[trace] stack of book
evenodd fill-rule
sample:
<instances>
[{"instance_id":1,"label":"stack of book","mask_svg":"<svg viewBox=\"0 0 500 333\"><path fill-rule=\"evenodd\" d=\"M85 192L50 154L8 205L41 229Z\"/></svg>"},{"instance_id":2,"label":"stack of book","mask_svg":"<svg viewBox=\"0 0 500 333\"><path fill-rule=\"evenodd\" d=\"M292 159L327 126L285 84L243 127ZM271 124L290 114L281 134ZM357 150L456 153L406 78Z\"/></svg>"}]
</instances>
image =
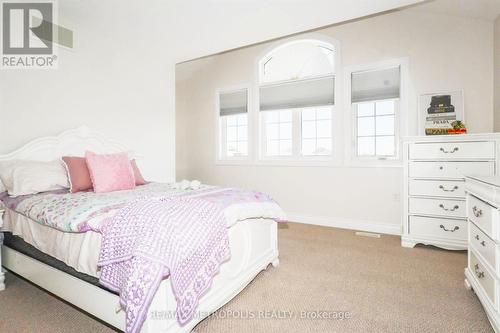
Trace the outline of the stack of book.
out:
<instances>
[{"instance_id":1,"label":"stack of book","mask_svg":"<svg viewBox=\"0 0 500 333\"><path fill-rule=\"evenodd\" d=\"M446 117L440 117L428 116L426 120L425 131L426 135L434 135L457 134L466 134L466 129L462 122L454 119L446 119Z\"/></svg>"},{"instance_id":2,"label":"stack of book","mask_svg":"<svg viewBox=\"0 0 500 333\"><path fill-rule=\"evenodd\" d=\"M448 134L448 130L453 129L452 122L456 121L454 116L444 116L441 114L428 114L426 118L425 129L427 135L439 135Z\"/></svg>"}]
</instances>

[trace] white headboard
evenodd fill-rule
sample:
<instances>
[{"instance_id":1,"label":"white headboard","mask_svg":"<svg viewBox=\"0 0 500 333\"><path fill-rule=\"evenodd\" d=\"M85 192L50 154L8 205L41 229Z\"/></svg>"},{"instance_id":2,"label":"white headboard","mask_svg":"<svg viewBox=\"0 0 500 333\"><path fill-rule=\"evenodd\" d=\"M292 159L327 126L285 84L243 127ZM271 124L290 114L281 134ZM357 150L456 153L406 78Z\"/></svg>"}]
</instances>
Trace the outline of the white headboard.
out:
<instances>
[{"instance_id":1,"label":"white headboard","mask_svg":"<svg viewBox=\"0 0 500 333\"><path fill-rule=\"evenodd\" d=\"M43 161L48 161L57 159L64 155L75 156L84 156L85 151L87 150L102 154L105 153L112 153L128 151L126 147L118 142L105 137L85 126L68 130L56 136L41 137L30 142L18 149L10 153L4 155L0 155L0 161L16 159L25 159Z\"/></svg>"}]
</instances>

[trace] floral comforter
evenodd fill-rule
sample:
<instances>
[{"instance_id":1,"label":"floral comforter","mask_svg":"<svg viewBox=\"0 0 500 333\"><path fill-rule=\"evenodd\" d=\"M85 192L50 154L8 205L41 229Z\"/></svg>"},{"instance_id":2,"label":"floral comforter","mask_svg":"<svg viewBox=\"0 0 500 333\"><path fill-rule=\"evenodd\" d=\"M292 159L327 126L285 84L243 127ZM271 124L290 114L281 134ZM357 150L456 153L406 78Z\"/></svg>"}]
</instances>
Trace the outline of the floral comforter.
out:
<instances>
[{"instance_id":1,"label":"floral comforter","mask_svg":"<svg viewBox=\"0 0 500 333\"><path fill-rule=\"evenodd\" d=\"M114 215L121 208L131 202L152 198L159 198L183 196L198 197L218 205L223 209L228 227L240 220L259 217L266 218L274 218L279 215L278 220L285 220L284 214L280 207L264 193L204 185L195 190L186 190L174 188L173 184L161 183L149 183L130 190L102 193L86 192L70 193L66 190L62 190L15 198L0 194L0 200L9 208L41 224L52 227L65 232L85 232L91 230L98 230L103 220Z\"/></svg>"}]
</instances>

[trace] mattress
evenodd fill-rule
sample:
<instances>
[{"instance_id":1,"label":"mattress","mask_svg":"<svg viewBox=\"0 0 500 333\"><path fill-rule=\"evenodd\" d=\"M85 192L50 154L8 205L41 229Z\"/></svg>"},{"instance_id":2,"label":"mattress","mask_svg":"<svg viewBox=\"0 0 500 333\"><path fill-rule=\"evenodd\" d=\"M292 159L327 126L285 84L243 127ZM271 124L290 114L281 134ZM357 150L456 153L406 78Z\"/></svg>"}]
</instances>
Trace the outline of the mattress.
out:
<instances>
[{"instance_id":1,"label":"mattress","mask_svg":"<svg viewBox=\"0 0 500 333\"><path fill-rule=\"evenodd\" d=\"M73 233L63 232L53 228L42 225L12 210L7 208L4 215L2 231L6 231L20 237L27 243L33 246L37 249L75 269L78 272L95 277L99 276L97 265L101 244L101 234L91 231L80 233Z\"/></svg>"}]
</instances>

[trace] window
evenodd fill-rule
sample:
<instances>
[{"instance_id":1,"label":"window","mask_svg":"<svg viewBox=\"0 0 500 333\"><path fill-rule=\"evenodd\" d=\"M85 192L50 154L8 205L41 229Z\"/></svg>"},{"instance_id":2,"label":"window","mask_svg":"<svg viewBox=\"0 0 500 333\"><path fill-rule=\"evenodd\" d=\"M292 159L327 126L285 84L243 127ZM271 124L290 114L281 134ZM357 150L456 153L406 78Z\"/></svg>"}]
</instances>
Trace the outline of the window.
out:
<instances>
[{"instance_id":1,"label":"window","mask_svg":"<svg viewBox=\"0 0 500 333\"><path fill-rule=\"evenodd\" d=\"M281 110L279 111L270 111L265 114L265 119L266 145L266 156L288 156L292 155L292 110Z\"/></svg>"},{"instance_id":2,"label":"window","mask_svg":"<svg viewBox=\"0 0 500 333\"><path fill-rule=\"evenodd\" d=\"M219 138L219 159L239 159L248 157L248 89L239 89L241 90L218 92L219 125L220 129Z\"/></svg>"},{"instance_id":3,"label":"window","mask_svg":"<svg viewBox=\"0 0 500 333\"><path fill-rule=\"evenodd\" d=\"M301 115L301 125L302 140L301 151L303 156L309 156L332 155L332 114L331 109L327 107L321 108L311 108L302 110Z\"/></svg>"},{"instance_id":4,"label":"window","mask_svg":"<svg viewBox=\"0 0 500 333\"><path fill-rule=\"evenodd\" d=\"M405 134L409 123L406 115L407 103L407 86L408 66L407 59L394 59L372 64L345 68L340 67L338 43L323 39L303 38L286 42L275 47L257 60L254 93L249 94L249 86L220 90L217 95L217 118L218 160L230 164L251 162L280 165L339 165L343 164L361 166L399 166L401 154L400 137ZM254 95L255 99L249 99L249 95ZM348 106L341 108L336 105Z\"/></svg>"},{"instance_id":5,"label":"window","mask_svg":"<svg viewBox=\"0 0 500 333\"><path fill-rule=\"evenodd\" d=\"M380 159L393 158L397 157L398 124L398 109L400 93L400 67L357 72L351 73L351 99L353 108L354 155L360 158L375 158Z\"/></svg>"},{"instance_id":6,"label":"window","mask_svg":"<svg viewBox=\"0 0 500 333\"><path fill-rule=\"evenodd\" d=\"M390 157L395 155L395 112L396 100L385 100L374 102L363 102L356 105L357 131L357 156L386 156Z\"/></svg>"},{"instance_id":7,"label":"window","mask_svg":"<svg viewBox=\"0 0 500 333\"><path fill-rule=\"evenodd\" d=\"M311 77L315 77L334 74L334 50L331 44L316 40L301 40L293 42L287 43L276 48L261 60L260 71L260 83L266 83L295 80Z\"/></svg>"},{"instance_id":8,"label":"window","mask_svg":"<svg viewBox=\"0 0 500 333\"><path fill-rule=\"evenodd\" d=\"M316 40L301 40L285 44L275 49L266 55L259 63L259 109L261 129L261 157L265 159L274 157L298 160L305 158L332 156L333 152L332 145L333 138L332 133L334 97L335 93L335 79L334 50L332 45Z\"/></svg>"},{"instance_id":9,"label":"window","mask_svg":"<svg viewBox=\"0 0 500 333\"><path fill-rule=\"evenodd\" d=\"M248 156L248 145L247 122L247 114L237 114L235 115L229 115L224 117L225 122L226 136L226 157L243 156Z\"/></svg>"}]
</instances>

